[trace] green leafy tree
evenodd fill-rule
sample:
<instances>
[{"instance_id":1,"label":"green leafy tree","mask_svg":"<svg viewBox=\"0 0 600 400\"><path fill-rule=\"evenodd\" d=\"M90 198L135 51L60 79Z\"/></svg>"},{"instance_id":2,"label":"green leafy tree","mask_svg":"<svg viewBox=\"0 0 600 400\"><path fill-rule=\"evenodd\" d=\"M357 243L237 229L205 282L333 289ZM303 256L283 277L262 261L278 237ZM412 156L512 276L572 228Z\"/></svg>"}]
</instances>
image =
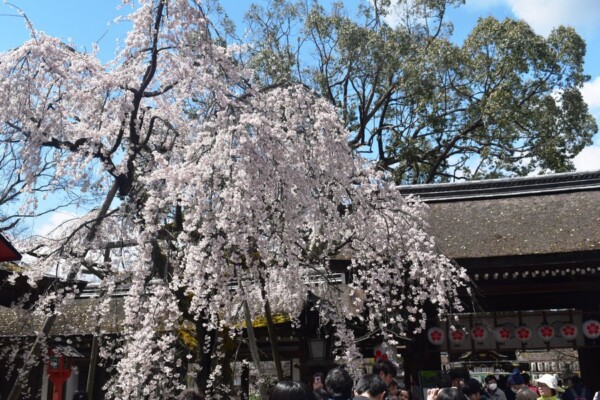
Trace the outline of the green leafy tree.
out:
<instances>
[{"instance_id":1,"label":"green leafy tree","mask_svg":"<svg viewBox=\"0 0 600 400\"><path fill-rule=\"evenodd\" d=\"M353 15L339 2L326 7L315 1L271 0L263 5L253 5L246 16L251 43L246 60L264 83L275 85L290 81L299 81L311 87L338 107L342 120L351 133L350 144L356 151L371 153L382 170L388 171L398 183L428 183L464 179L476 179L574 170L572 159L586 146L597 131L597 125L581 95L580 88L590 78L582 72L586 44L572 28L558 27L546 38L536 34L526 22L508 19L500 21L492 17L481 19L461 46L452 41L452 25L445 21L446 8L461 5L461 0L374 1L360 4Z\"/></svg>"}]
</instances>

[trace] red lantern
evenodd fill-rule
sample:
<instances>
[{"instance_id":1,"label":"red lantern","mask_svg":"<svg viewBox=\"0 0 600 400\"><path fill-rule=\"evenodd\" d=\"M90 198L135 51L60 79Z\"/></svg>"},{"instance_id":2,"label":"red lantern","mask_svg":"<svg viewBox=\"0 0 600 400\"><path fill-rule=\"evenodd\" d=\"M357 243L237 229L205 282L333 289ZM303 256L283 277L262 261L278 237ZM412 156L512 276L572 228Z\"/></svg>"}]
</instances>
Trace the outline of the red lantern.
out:
<instances>
[{"instance_id":1,"label":"red lantern","mask_svg":"<svg viewBox=\"0 0 600 400\"><path fill-rule=\"evenodd\" d=\"M512 333L510 329L508 327L504 326L497 326L494 330L494 334L495 340L499 343L506 343L511 337Z\"/></svg>"},{"instance_id":2,"label":"red lantern","mask_svg":"<svg viewBox=\"0 0 600 400\"><path fill-rule=\"evenodd\" d=\"M383 353L379 350L377 350L374 355L374 357L375 361L382 360L388 360L388 358L387 354Z\"/></svg>"},{"instance_id":3,"label":"red lantern","mask_svg":"<svg viewBox=\"0 0 600 400\"><path fill-rule=\"evenodd\" d=\"M555 330L551 325L547 324L543 324L538 328L537 332L539 337L545 342L549 342L555 335Z\"/></svg>"},{"instance_id":4,"label":"red lantern","mask_svg":"<svg viewBox=\"0 0 600 400\"><path fill-rule=\"evenodd\" d=\"M460 328L450 329L449 334L449 340L454 344L458 346L459 345L463 343L466 337L466 333L463 327Z\"/></svg>"},{"instance_id":5,"label":"red lantern","mask_svg":"<svg viewBox=\"0 0 600 400\"><path fill-rule=\"evenodd\" d=\"M600 337L600 322L596 320L588 320L583 323L582 328L584 336L589 339L596 339Z\"/></svg>"},{"instance_id":6,"label":"red lantern","mask_svg":"<svg viewBox=\"0 0 600 400\"><path fill-rule=\"evenodd\" d=\"M528 342L531 338L532 337L532 333L531 329L527 326L525 325L521 325L515 330L516 337L520 342L524 343Z\"/></svg>"},{"instance_id":7,"label":"red lantern","mask_svg":"<svg viewBox=\"0 0 600 400\"><path fill-rule=\"evenodd\" d=\"M67 357L55 350L49 350L49 357L47 367L49 378L53 385L53 395L52 400L62 400L63 396L63 384L67 381L71 374L71 360Z\"/></svg>"},{"instance_id":8,"label":"red lantern","mask_svg":"<svg viewBox=\"0 0 600 400\"><path fill-rule=\"evenodd\" d=\"M563 338L570 341L575 340L578 334L578 329L574 324L570 323L565 323L560 329L560 333Z\"/></svg>"},{"instance_id":9,"label":"red lantern","mask_svg":"<svg viewBox=\"0 0 600 400\"><path fill-rule=\"evenodd\" d=\"M480 343L485 341L488 335L488 331L487 330L484 326L480 324L477 324L472 327L471 331L471 335L472 337L475 341Z\"/></svg>"},{"instance_id":10,"label":"red lantern","mask_svg":"<svg viewBox=\"0 0 600 400\"><path fill-rule=\"evenodd\" d=\"M445 337L444 332L441 328L437 327L431 327L427 332L427 337L430 343L434 345L441 345L444 341Z\"/></svg>"}]
</instances>

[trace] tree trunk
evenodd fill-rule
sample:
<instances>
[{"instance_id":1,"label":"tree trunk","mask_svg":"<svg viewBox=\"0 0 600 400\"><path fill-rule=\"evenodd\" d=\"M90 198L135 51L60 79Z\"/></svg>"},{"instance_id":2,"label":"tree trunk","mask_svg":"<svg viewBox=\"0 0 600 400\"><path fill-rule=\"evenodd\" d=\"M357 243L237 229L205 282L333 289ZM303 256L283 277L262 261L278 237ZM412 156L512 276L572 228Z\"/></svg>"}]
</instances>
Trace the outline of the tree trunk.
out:
<instances>
[{"instance_id":1,"label":"tree trunk","mask_svg":"<svg viewBox=\"0 0 600 400\"><path fill-rule=\"evenodd\" d=\"M265 302L264 307L266 320L272 355L276 370L277 376L278 381L280 382L284 380L283 372L280 359L278 350L277 337L275 333L275 327L273 321L271 309L270 305L265 288L265 281L263 276L259 275L261 294Z\"/></svg>"},{"instance_id":2,"label":"tree trunk","mask_svg":"<svg viewBox=\"0 0 600 400\"><path fill-rule=\"evenodd\" d=\"M279 382L284 381L283 371L278 350L277 336L276 335L269 301L265 299L265 313L267 324L268 332L272 354L274 363L276 368L277 378Z\"/></svg>"},{"instance_id":3,"label":"tree trunk","mask_svg":"<svg viewBox=\"0 0 600 400\"><path fill-rule=\"evenodd\" d=\"M200 370L196 377L196 384L201 392L205 391L212 368L212 356L214 353L214 348L216 344L217 334L217 330L208 331L204 326L205 321L201 317L196 323L196 337L198 344L196 351L196 359L200 366ZM205 353L204 348L208 337L209 343L209 350Z\"/></svg>"},{"instance_id":4,"label":"tree trunk","mask_svg":"<svg viewBox=\"0 0 600 400\"><path fill-rule=\"evenodd\" d=\"M90 359L89 368L86 387L86 391L88 400L93 400L95 375L97 363L98 354L99 338L97 334L93 338Z\"/></svg>"},{"instance_id":5,"label":"tree trunk","mask_svg":"<svg viewBox=\"0 0 600 400\"><path fill-rule=\"evenodd\" d=\"M253 362L259 374L259 378L263 378L263 373L260 364L260 359L255 335L252 323L252 319L247 301L244 300L243 305L244 313L248 336L248 344ZM261 399L267 399L268 397L264 381L259 387Z\"/></svg>"}]
</instances>

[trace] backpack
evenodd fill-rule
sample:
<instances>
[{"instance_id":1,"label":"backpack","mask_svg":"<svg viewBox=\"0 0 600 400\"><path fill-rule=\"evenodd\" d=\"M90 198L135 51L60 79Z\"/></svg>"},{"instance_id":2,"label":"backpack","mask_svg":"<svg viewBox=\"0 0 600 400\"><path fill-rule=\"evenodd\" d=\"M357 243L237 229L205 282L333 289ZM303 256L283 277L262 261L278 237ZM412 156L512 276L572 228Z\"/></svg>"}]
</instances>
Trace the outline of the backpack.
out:
<instances>
[{"instance_id":1,"label":"backpack","mask_svg":"<svg viewBox=\"0 0 600 400\"><path fill-rule=\"evenodd\" d=\"M572 388L569 389L570 392L573 397L573 399L571 400L587 400L586 393L586 389L587 388L583 387L580 394L576 394L578 393Z\"/></svg>"}]
</instances>

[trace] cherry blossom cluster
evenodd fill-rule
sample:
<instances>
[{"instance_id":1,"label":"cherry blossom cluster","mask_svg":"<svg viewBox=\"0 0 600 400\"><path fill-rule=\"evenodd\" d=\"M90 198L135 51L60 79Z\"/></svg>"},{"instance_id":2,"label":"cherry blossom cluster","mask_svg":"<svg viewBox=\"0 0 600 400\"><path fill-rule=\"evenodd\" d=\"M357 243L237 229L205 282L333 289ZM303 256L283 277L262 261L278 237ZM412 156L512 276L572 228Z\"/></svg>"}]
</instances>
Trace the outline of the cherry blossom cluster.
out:
<instances>
[{"instance_id":1,"label":"cherry blossom cluster","mask_svg":"<svg viewBox=\"0 0 600 400\"><path fill-rule=\"evenodd\" d=\"M123 2L133 26L116 60L104 65L92 54L84 54L56 39L34 31L32 39L14 51L0 55L0 137L20 143L20 156L32 190L37 182L43 157L51 156L56 164L55 175L64 183L53 190L96 190L108 193L102 206L35 245L39 256L28 272L34 277L60 265L67 279L82 268L99 279L98 324L110 316L110 296L119 288L126 287L122 336L104 340L101 355L113 376L105 387L107 398L166 398L181 389L182 343L178 332L191 322L210 332L217 332L216 350L223 348L224 336L240 337L244 303L255 317L264 315L267 302L274 312L298 317L311 293L319 297L317 307L323 321L333 322L338 361L351 365L361 356L348 320L359 320L375 331L403 333L409 328L417 331L425 327L426 304L431 301L440 313L460 307L457 290L464 285L466 274L437 251L433 238L427 234L426 205L413 198L405 198L369 162L350 152L347 133L332 105L303 86L292 84L263 88L252 83L252 73L231 59L232 49L217 44L200 3L187 0L140 0ZM330 276L330 259L344 256L350 260L345 289L314 278ZM40 310L59 310L64 300L76 301L72 292L43 296ZM220 367L213 367L207 385L219 392ZM393 335L384 334L387 341L394 343Z\"/></svg>"}]
</instances>

